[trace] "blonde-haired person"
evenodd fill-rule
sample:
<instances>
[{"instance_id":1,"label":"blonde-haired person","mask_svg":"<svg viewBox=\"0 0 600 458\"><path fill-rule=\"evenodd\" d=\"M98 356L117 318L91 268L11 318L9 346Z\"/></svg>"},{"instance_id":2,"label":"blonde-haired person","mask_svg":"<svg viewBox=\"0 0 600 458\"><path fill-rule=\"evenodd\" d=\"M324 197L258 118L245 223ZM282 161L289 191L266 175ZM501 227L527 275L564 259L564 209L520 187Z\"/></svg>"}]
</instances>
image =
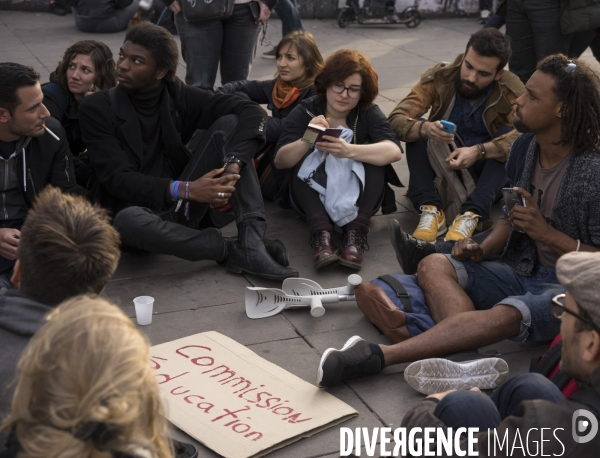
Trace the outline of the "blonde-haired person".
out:
<instances>
[{"instance_id":1,"label":"blonde-haired person","mask_svg":"<svg viewBox=\"0 0 600 458\"><path fill-rule=\"evenodd\" d=\"M111 457L170 458L174 457L171 443L167 436L168 425L164 412L154 372L150 365L148 341L125 314L116 306L103 299L80 296L64 302L48 315L47 321L29 342L18 364L18 377L10 415L1 426L10 432L9 449L0 456L20 458L107 458Z\"/></svg>"}]
</instances>

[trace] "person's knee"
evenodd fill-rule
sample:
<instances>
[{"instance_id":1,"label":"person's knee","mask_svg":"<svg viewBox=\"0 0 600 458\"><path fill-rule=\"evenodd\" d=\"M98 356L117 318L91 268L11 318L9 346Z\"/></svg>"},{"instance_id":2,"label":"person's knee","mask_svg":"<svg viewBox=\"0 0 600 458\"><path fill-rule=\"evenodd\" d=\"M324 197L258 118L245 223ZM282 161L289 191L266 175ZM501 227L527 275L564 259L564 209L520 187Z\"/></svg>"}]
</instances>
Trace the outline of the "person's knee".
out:
<instances>
[{"instance_id":1,"label":"person's knee","mask_svg":"<svg viewBox=\"0 0 600 458\"><path fill-rule=\"evenodd\" d=\"M434 415L448 426L453 428L464 427L479 427L484 429L490 427L496 427L500 420L500 416L495 405L488 396L478 391L472 391L455 391L448 394L437 404Z\"/></svg>"},{"instance_id":2,"label":"person's knee","mask_svg":"<svg viewBox=\"0 0 600 458\"><path fill-rule=\"evenodd\" d=\"M145 225L145 221L150 217L152 217L150 210L142 207L132 206L119 211L116 215L113 222L113 225L120 235L124 242L134 240L140 236L140 229Z\"/></svg>"},{"instance_id":3,"label":"person's knee","mask_svg":"<svg viewBox=\"0 0 600 458\"><path fill-rule=\"evenodd\" d=\"M501 326L512 331L515 336L519 334L523 317L520 311L516 308L510 305L500 304L492 308L493 314L491 318L497 326Z\"/></svg>"},{"instance_id":4,"label":"person's knee","mask_svg":"<svg viewBox=\"0 0 600 458\"><path fill-rule=\"evenodd\" d=\"M212 126L215 130L227 132L233 132L238 124L239 120L238 116L235 114L228 114L218 118L213 124Z\"/></svg>"},{"instance_id":5,"label":"person's knee","mask_svg":"<svg viewBox=\"0 0 600 458\"><path fill-rule=\"evenodd\" d=\"M444 254L434 253L426 257L419 263L417 271L418 271L418 277L419 285L423 288L427 288L431 283L431 281L435 282L439 281L442 277L446 278L455 276L455 270L452 264Z\"/></svg>"},{"instance_id":6,"label":"person's knee","mask_svg":"<svg viewBox=\"0 0 600 458\"><path fill-rule=\"evenodd\" d=\"M551 380L539 373L523 373L513 377L505 383L506 387L512 394L520 397L524 400L529 399L541 399L551 401L559 401L565 399L560 390Z\"/></svg>"}]
</instances>

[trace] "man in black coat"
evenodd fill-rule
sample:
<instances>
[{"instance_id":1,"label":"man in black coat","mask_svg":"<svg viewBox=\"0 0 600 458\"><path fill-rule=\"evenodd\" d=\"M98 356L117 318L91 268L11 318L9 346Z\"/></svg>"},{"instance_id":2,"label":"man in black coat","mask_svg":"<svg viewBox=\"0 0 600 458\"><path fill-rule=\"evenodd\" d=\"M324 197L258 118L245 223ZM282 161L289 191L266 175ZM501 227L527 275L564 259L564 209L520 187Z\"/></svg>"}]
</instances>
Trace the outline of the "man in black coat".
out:
<instances>
[{"instance_id":1,"label":"man in black coat","mask_svg":"<svg viewBox=\"0 0 600 458\"><path fill-rule=\"evenodd\" d=\"M189 260L211 259L226 265L228 270L238 273L245 272L277 280L297 276L297 271L287 267L285 248L279 243L265 242L266 223L262 198L253 160L254 154L265 144L266 112L256 104L232 95L219 95L183 84L176 76L178 53L176 42L165 29L143 22L129 31L120 50L117 65L119 85L113 89L92 94L83 101L80 107L80 123L84 140L97 181L92 187L91 196L115 213L114 224L126 245L153 252L173 255ZM209 220L209 207L225 205L231 198L238 230L238 240L224 239L219 231L211 227L201 230Z\"/></svg>"},{"instance_id":2,"label":"man in black coat","mask_svg":"<svg viewBox=\"0 0 600 458\"><path fill-rule=\"evenodd\" d=\"M29 67L14 63L0 63L0 261L0 287L12 288L11 277L20 238L20 230L26 215L36 196L47 184L51 184L67 192L77 192L73 164L73 160L64 131L59 122L52 117L42 102L43 95L39 82L39 74ZM54 136L45 130L45 126L56 135Z\"/></svg>"}]
</instances>

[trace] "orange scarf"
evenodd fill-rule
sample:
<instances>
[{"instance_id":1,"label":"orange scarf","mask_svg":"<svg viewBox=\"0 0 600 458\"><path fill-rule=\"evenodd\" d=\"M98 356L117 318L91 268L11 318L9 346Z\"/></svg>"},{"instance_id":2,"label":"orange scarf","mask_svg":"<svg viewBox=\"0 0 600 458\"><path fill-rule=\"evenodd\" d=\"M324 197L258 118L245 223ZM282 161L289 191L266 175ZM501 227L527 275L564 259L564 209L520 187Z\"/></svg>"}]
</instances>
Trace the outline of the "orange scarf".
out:
<instances>
[{"instance_id":1,"label":"orange scarf","mask_svg":"<svg viewBox=\"0 0 600 458\"><path fill-rule=\"evenodd\" d=\"M273 104L279 109L283 109L288 107L294 103L298 99L302 92L299 88L295 87L279 78L277 78L276 82L273 88L272 94Z\"/></svg>"}]
</instances>

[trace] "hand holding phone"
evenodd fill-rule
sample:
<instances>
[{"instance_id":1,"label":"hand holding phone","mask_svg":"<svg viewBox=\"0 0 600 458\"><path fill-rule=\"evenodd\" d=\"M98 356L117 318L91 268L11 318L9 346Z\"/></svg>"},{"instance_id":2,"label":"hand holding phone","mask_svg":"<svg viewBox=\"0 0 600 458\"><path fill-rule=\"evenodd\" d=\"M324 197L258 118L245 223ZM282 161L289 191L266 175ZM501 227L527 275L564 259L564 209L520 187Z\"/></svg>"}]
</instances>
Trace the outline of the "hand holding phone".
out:
<instances>
[{"instance_id":1,"label":"hand holding phone","mask_svg":"<svg viewBox=\"0 0 600 458\"><path fill-rule=\"evenodd\" d=\"M503 188L502 192L505 202L507 215L512 209L516 205L520 205L526 207L526 203L522 196L517 193L511 188ZM518 226L514 225L514 229L519 232L525 232Z\"/></svg>"},{"instance_id":2,"label":"hand holding phone","mask_svg":"<svg viewBox=\"0 0 600 458\"><path fill-rule=\"evenodd\" d=\"M442 131L443 131L452 135L454 135L456 127L455 124L449 121L441 120L440 122L442 125Z\"/></svg>"}]
</instances>

